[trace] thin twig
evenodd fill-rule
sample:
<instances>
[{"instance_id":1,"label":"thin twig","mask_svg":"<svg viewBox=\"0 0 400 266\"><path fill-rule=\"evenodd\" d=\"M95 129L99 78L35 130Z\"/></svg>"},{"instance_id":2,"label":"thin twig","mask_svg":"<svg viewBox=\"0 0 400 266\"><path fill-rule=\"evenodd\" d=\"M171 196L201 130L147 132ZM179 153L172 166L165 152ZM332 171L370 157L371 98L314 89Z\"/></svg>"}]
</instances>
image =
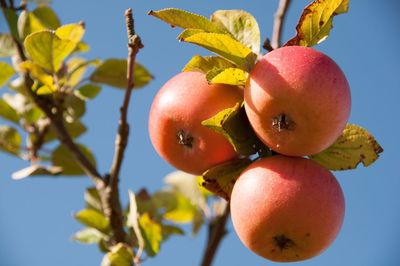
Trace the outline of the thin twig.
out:
<instances>
[{"instance_id":1,"label":"thin twig","mask_svg":"<svg viewBox=\"0 0 400 266\"><path fill-rule=\"evenodd\" d=\"M127 119L127 115L132 91L134 87L134 68L136 56L138 52L143 46L139 36L135 35L134 22L132 14L132 9L128 8L125 13L126 23L128 38L128 47L127 70L127 86L122 105L120 109L120 117L118 131L115 142L115 151L113 160L108 181L109 181L108 186L110 189L105 197L109 203L109 208L104 210L109 219L114 232L114 237L116 242L126 242L126 234L123 228L123 218L121 205L119 199L119 189L118 187L120 171L126 147L127 147L129 132L129 125Z\"/></svg>"},{"instance_id":2,"label":"thin twig","mask_svg":"<svg viewBox=\"0 0 400 266\"><path fill-rule=\"evenodd\" d=\"M271 45L273 49L278 49L281 45L281 39L283 26L286 16L288 8L291 2L291 0L280 0L278 8L275 14L274 24Z\"/></svg>"},{"instance_id":3,"label":"thin twig","mask_svg":"<svg viewBox=\"0 0 400 266\"><path fill-rule=\"evenodd\" d=\"M225 209L222 215L217 217L209 224L207 244L202 259L201 266L208 266L212 265L212 262L216 254L218 248L223 238L226 234L226 223L230 213L230 208L229 203L225 205Z\"/></svg>"}]
</instances>

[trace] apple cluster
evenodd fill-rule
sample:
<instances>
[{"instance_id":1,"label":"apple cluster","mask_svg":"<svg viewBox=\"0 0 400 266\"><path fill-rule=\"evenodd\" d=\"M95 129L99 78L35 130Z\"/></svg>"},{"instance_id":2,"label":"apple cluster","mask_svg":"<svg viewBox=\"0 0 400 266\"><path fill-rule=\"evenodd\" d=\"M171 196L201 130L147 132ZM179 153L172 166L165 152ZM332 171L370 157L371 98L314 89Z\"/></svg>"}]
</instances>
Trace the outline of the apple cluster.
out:
<instances>
[{"instance_id":1,"label":"apple cluster","mask_svg":"<svg viewBox=\"0 0 400 266\"><path fill-rule=\"evenodd\" d=\"M304 260L318 255L330 245L337 236L343 221L345 205L342 189L332 173L314 161L305 157L319 153L334 143L342 132L349 118L351 103L350 89L344 74L335 62L324 54L312 48L297 46L287 46L269 52L258 61L250 73L245 88L222 84L209 84L202 72L183 72L170 79L156 95L150 111L149 132L152 143L159 155L176 168L192 174L199 175L211 168L239 157L230 143L221 135L203 126L201 122L228 108L244 100L246 113L252 128L260 140L274 152L273 156L255 159L241 174L234 185L230 198L230 205L233 223L236 233L244 245L259 255L270 260L284 262Z\"/></svg>"}]
</instances>

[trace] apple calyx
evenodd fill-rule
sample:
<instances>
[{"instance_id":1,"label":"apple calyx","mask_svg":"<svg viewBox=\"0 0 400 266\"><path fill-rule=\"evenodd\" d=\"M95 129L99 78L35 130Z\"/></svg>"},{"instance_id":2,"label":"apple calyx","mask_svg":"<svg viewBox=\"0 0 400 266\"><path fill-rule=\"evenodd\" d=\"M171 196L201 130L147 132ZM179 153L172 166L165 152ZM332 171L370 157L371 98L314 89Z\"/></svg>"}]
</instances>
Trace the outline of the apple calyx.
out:
<instances>
[{"instance_id":1,"label":"apple calyx","mask_svg":"<svg viewBox=\"0 0 400 266\"><path fill-rule=\"evenodd\" d=\"M193 147L193 143L194 139L191 134L187 132L181 129L179 129L176 135L178 140L178 143L185 146L189 148L191 148Z\"/></svg>"},{"instance_id":2,"label":"apple calyx","mask_svg":"<svg viewBox=\"0 0 400 266\"><path fill-rule=\"evenodd\" d=\"M292 120L290 116L286 115L285 113L281 113L273 118L272 121L272 127L280 132L284 131L285 130L293 130L295 127L296 123Z\"/></svg>"},{"instance_id":3,"label":"apple calyx","mask_svg":"<svg viewBox=\"0 0 400 266\"><path fill-rule=\"evenodd\" d=\"M287 249L295 245L295 244L291 239L286 237L284 234L279 234L281 235L278 235L273 238L275 243L280 249L280 250Z\"/></svg>"}]
</instances>

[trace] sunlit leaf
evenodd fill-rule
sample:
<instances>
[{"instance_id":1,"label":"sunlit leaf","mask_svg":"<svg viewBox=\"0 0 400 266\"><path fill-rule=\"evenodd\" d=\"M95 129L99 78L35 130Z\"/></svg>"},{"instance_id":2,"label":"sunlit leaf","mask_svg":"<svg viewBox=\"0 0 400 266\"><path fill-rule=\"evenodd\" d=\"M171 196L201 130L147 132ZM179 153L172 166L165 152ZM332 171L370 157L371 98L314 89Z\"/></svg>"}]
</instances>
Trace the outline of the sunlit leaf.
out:
<instances>
[{"instance_id":1,"label":"sunlit leaf","mask_svg":"<svg viewBox=\"0 0 400 266\"><path fill-rule=\"evenodd\" d=\"M28 98L21 94L20 93L12 94L5 93L3 96L4 101L16 111L19 116L29 123L33 123L43 116L43 112Z\"/></svg>"},{"instance_id":2,"label":"sunlit leaf","mask_svg":"<svg viewBox=\"0 0 400 266\"><path fill-rule=\"evenodd\" d=\"M0 117L12 122L17 123L19 122L19 117L17 113L14 108L11 107L7 102L0 98Z\"/></svg>"},{"instance_id":3,"label":"sunlit leaf","mask_svg":"<svg viewBox=\"0 0 400 266\"><path fill-rule=\"evenodd\" d=\"M37 18L37 16L30 12L26 10L25 10L23 11L22 11L18 18L18 30L20 37L21 37L23 41L29 34L47 29L45 25L43 25L41 21Z\"/></svg>"},{"instance_id":4,"label":"sunlit leaf","mask_svg":"<svg viewBox=\"0 0 400 266\"><path fill-rule=\"evenodd\" d=\"M26 37L24 44L26 50L31 59L36 63L50 72L55 73L59 70L65 58L69 56L74 49L77 44L72 41L68 40L64 40L59 37L53 32L45 30L33 33Z\"/></svg>"},{"instance_id":5,"label":"sunlit leaf","mask_svg":"<svg viewBox=\"0 0 400 266\"><path fill-rule=\"evenodd\" d=\"M0 150L7 152L14 155L19 155L20 150L22 142L22 138L16 129L12 127L3 125L0 125Z\"/></svg>"},{"instance_id":6,"label":"sunlit leaf","mask_svg":"<svg viewBox=\"0 0 400 266\"><path fill-rule=\"evenodd\" d=\"M36 79L48 88L49 92L51 93L56 91L56 86L55 88L53 77L45 72L39 65L31 61L23 61L19 66L22 70L28 72L32 78ZM37 93L40 94L40 92Z\"/></svg>"},{"instance_id":7,"label":"sunlit leaf","mask_svg":"<svg viewBox=\"0 0 400 266\"><path fill-rule=\"evenodd\" d=\"M268 148L263 144L259 140L252 129L245 112L243 104L235 104L235 106L221 111L214 116L202 122L202 125L212 129L218 133L222 134L233 146L238 153L242 155L247 156L257 153Z\"/></svg>"},{"instance_id":8,"label":"sunlit leaf","mask_svg":"<svg viewBox=\"0 0 400 266\"><path fill-rule=\"evenodd\" d=\"M85 84L74 91L74 94L79 98L83 100L88 100L93 99L100 93L101 89L101 87L97 85L93 84Z\"/></svg>"},{"instance_id":9,"label":"sunlit leaf","mask_svg":"<svg viewBox=\"0 0 400 266\"><path fill-rule=\"evenodd\" d=\"M175 191L158 191L153 196L153 200L159 208L166 208L163 216L166 220L177 223L188 223L192 221L194 217L196 212L198 211L198 207L191 202L189 198L185 197L182 193Z\"/></svg>"},{"instance_id":10,"label":"sunlit leaf","mask_svg":"<svg viewBox=\"0 0 400 266\"><path fill-rule=\"evenodd\" d=\"M348 11L349 0L316 0L306 7L303 12L296 28L296 36L289 40L285 45L286 46L294 45L307 46L313 46L325 40L328 36L332 27L333 21L334 16L339 15L337 14L347 13Z\"/></svg>"},{"instance_id":11,"label":"sunlit leaf","mask_svg":"<svg viewBox=\"0 0 400 266\"><path fill-rule=\"evenodd\" d=\"M61 167L53 166L44 166L35 164L25 168L13 173L12 175L12 179L16 180L20 180L28 177L37 176L42 176L44 175L49 176L53 176L58 175L62 172L62 168Z\"/></svg>"},{"instance_id":12,"label":"sunlit leaf","mask_svg":"<svg viewBox=\"0 0 400 266\"><path fill-rule=\"evenodd\" d=\"M248 74L248 73L241 69L237 68L231 68L219 69L215 68L207 73L206 77L209 83L214 84L225 84L239 86L245 86L247 80Z\"/></svg>"},{"instance_id":13,"label":"sunlit leaf","mask_svg":"<svg viewBox=\"0 0 400 266\"><path fill-rule=\"evenodd\" d=\"M185 66L182 71L183 72L188 71L192 71L206 73L212 70L213 69L223 69L235 67L235 64L232 63L221 57L217 56L205 56L195 55Z\"/></svg>"},{"instance_id":14,"label":"sunlit leaf","mask_svg":"<svg viewBox=\"0 0 400 266\"><path fill-rule=\"evenodd\" d=\"M176 171L169 174L164 178L164 182L168 185L172 187L173 190L179 192L191 201L191 203L203 209L206 205L206 200L204 196L201 192L198 185L197 180L197 176L193 175L180 171Z\"/></svg>"},{"instance_id":15,"label":"sunlit leaf","mask_svg":"<svg viewBox=\"0 0 400 266\"><path fill-rule=\"evenodd\" d=\"M118 244L112 247L110 252L107 253L104 257L102 261L101 266L133 266L133 253L132 249L128 246L126 244L118 243Z\"/></svg>"},{"instance_id":16,"label":"sunlit leaf","mask_svg":"<svg viewBox=\"0 0 400 266\"><path fill-rule=\"evenodd\" d=\"M110 226L109 222L106 218L103 213L100 212L93 209L85 209L75 213L75 219L84 225L98 230L103 233L107 234L110 230Z\"/></svg>"},{"instance_id":17,"label":"sunlit leaf","mask_svg":"<svg viewBox=\"0 0 400 266\"><path fill-rule=\"evenodd\" d=\"M79 175L84 175L85 173L83 170L75 161L69 150L64 146L60 144L52 153L52 158L51 158L53 165L62 167L63 169L62 175L66 175L72 176ZM81 144L77 144L82 153L94 164L95 164L95 159L93 155L89 149Z\"/></svg>"},{"instance_id":18,"label":"sunlit leaf","mask_svg":"<svg viewBox=\"0 0 400 266\"><path fill-rule=\"evenodd\" d=\"M16 46L11 35L6 33L0 33L0 57L9 57L15 54L16 52Z\"/></svg>"},{"instance_id":19,"label":"sunlit leaf","mask_svg":"<svg viewBox=\"0 0 400 266\"><path fill-rule=\"evenodd\" d=\"M160 249L160 245L163 238L162 232L162 228L160 224L153 221L147 213L144 214L139 217L139 223L142 235L144 239L145 245L145 250L148 256L152 257L156 255L157 255Z\"/></svg>"},{"instance_id":20,"label":"sunlit leaf","mask_svg":"<svg viewBox=\"0 0 400 266\"><path fill-rule=\"evenodd\" d=\"M189 36L185 36L180 39L182 41L192 43L198 45L211 51L217 54L234 63L239 67L245 70L250 70L254 64L257 57L257 55L252 52L251 49L231 37L231 35L227 34L200 32Z\"/></svg>"},{"instance_id":21,"label":"sunlit leaf","mask_svg":"<svg viewBox=\"0 0 400 266\"><path fill-rule=\"evenodd\" d=\"M57 15L52 8L47 5L40 5L34 9L32 13L46 28L54 30L61 26L60 20L59 19Z\"/></svg>"},{"instance_id":22,"label":"sunlit leaf","mask_svg":"<svg viewBox=\"0 0 400 266\"><path fill-rule=\"evenodd\" d=\"M161 225L162 229L162 237L163 241L166 241L170 236L175 235L183 235L185 234L183 230L180 228L176 226L167 224L163 224Z\"/></svg>"},{"instance_id":23,"label":"sunlit leaf","mask_svg":"<svg viewBox=\"0 0 400 266\"><path fill-rule=\"evenodd\" d=\"M214 32L219 33L224 32L224 28L211 22L210 20L203 16L185 11L180 9L174 8L162 9L164 10L154 11L151 10L148 14L158 18L164 21L174 27L179 27L185 29L199 29L203 30L207 32Z\"/></svg>"},{"instance_id":24,"label":"sunlit leaf","mask_svg":"<svg viewBox=\"0 0 400 266\"><path fill-rule=\"evenodd\" d=\"M84 26L83 25L78 23L79 24L70 24L64 25L56 29L55 33L59 38L63 40L67 40L73 42L75 45L80 42L85 32Z\"/></svg>"},{"instance_id":25,"label":"sunlit leaf","mask_svg":"<svg viewBox=\"0 0 400 266\"><path fill-rule=\"evenodd\" d=\"M106 238L106 235L105 235L96 229L92 228L86 228L84 229L79 231L74 234L73 239L74 240L79 242L83 244L94 244L98 243L102 240Z\"/></svg>"},{"instance_id":26,"label":"sunlit leaf","mask_svg":"<svg viewBox=\"0 0 400 266\"><path fill-rule=\"evenodd\" d=\"M97 67L90 77L90 81L106 84L118 88L127 89L127 63L126 59L108 59ZM135 88L140 88L144 86L153 79L152 75L148 71L146 68L139 63L135 63L134 72L134 78Z\"/></svg>"},{"instance_id":27,"label":"sunlit leaf","mask_svg":"<svg viewBox=\"0 0 400 266\"><path fill-rule=\"evenodd\" d=\"M82 58L77 57L73 57L66 63L68 71L68 75L67 79L66 84L71 88L75 87L82 79L86 71L86 60Z\"/></svg>"},{"instance_id":28,"label":"sunlit leaf","mask_svg":"<svg viewBox=\"0 0 400 266\"><path fill-rule=\"evenodd\" d=\"M11 66L4 62L1 62L0 60L0 88L6 84L11 77L15 74L15 70Z\"/></svg>"},{"instance_id":29,"label":"sunlit leaf","mask_svg":"<svg viewBox=\"0 0 400 266\"><path fill-rule=\"evenodd\" d=\"M218 10L211 15L211 20L216 24L220 24L230 32L234 38L251 49L257 55L260 51L260 30L257 22L255 18L249 13L245 11L241 10Z\"/></svg>"},{"instance_id":30,"label":"sunlit leaf","mask_svg":"<svg viewBox=\"0 0 400 266\"><path fill-rule=\"evenodd\" d=\"M203 174L203 186L215 194L225 199L229 200L233 187L233 185L244 169L252 163L251 159L243 158L245 159L240 159L223 164L219 165L208 170Z\"/></svg>"},{"instance_id":31,"label":"sunlit leaf","mask_svg":"<svg viewBox=\"0 0 400 266\"><path fill-rule=\"evenodd\" d=\"M343 170L354 169L361 163L365 166L369 166L379 158L379 154L383 152L382 148L371 134L365 129L357 125L352 124L348 124L342 134L334 144L325 150L318 154L309 157L311 158L330 170Z\"/></svg>"}]
</instances>

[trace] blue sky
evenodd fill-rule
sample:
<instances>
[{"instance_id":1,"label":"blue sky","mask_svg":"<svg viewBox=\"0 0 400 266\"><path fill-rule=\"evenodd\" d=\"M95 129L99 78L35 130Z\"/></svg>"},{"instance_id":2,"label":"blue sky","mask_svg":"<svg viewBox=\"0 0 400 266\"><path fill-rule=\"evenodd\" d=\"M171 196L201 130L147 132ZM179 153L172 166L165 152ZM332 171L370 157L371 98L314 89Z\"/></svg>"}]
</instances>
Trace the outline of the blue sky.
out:
<instances>
[{"instance_id":1,"label":"blue sky","mask_svg":"<svg viewBox=\"0 0 400 266\"><path fill-rule=\"evenodd\" d=\"M400 234L400 176L397 167L400 163L398 152L400 147L398 137L400 128L397 117L400 94L400 55L398 44L400 40L398 27L400 20L397 1L350 0L350 13L335 18L333 31L327 41L317 47L335 60L347 75L352 90L352 108L350 121L366 128L376 137L385 150L380 159L369 168L360 167L355 170L335 173L342 186L346 200L346 212L344 224L338 238L326 252L314 259L295 264L304 266L325 265L374 266L378 265L391 266L400 265L398 254L398 238ZM72 0L68 1L55 1L53 6L64 24L85 20L87 30L84 39L92 48L85 58L126 58L126 37L123 13L126 8L132 7L136 20L136 29L145 44L137 59L148 68L156 78L148 87L134 92L129 115L132 132L122 171L121 190L123 201L127 202L127 189L135 191L142 187L148 187L151 192L161 187L163 176L174 170L157 155L151 145L147 130L148 113L152 99L164 82L177 73L194 54L210 54L201 48L178 42L175 38L179 32L156 19L146 15L148 10L169 7L178 7L208 16L218 9L243 9L253 14L259 22L263 39L271 34L273 17L278 1L252 1L226 0L180 1L176 0L150 1L83 1ZM83 246L71 241L70 236L82 227L72 218L72 213L84 207L83 191L91 182L86 178L40 178L13 182L10 177L13 172L28 164L1 153L0 162L0 266L70 266L99 265L102 257L95 246ZM108 170L112 158L118 111L123 95L122 91L104 87L99 97L88 105L88 110L84 120L90 129L80 140L93 149L102 173ZM146 261L143 265L198 265L202 252L206 233L204 228L197 237L175 237L164 244L158 257ZM276 265L257 256L246 249L235 235L229 222L229 232L218 253L214 265ZM294 35L294 28L302 9L309 1L297 0L292 4L284 33L284 41ZM5 31L4 19L0 18L0 32Z\"/></svg>"}]
</instances>

